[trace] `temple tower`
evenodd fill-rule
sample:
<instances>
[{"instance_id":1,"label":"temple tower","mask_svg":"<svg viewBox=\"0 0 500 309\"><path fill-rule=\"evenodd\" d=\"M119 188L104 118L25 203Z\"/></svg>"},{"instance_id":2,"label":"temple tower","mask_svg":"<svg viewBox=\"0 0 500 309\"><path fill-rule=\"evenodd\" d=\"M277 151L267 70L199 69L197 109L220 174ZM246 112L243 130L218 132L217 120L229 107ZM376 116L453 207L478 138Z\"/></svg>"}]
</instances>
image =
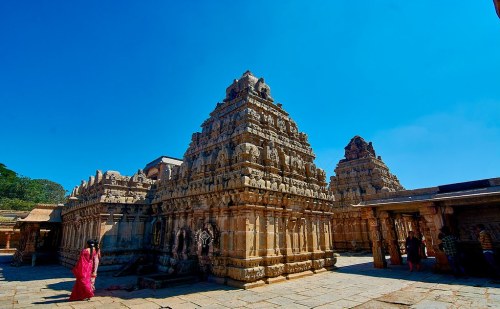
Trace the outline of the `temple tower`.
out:
<instances>
[{"instance_id":1,"label":"temple tower","mask_svg":"<svg viewBox=\"0 0 500 309\"><path fill-rule=\"evenodd\" d=\"M269 87L262 78L257 78L248 71L226 89L226 96L223 102L217 104L210 116L201 126L201 132L194 133L189 147L186 151L181 165L165 172L158 184L158 190L153 203L153 211L163 236L157 248L161 253L160 263L167 271L179 271L179 264L188 269L196 266L213 275L217 281L244 288L317 272L334 265L335 261L332 250L331 220L332 198L326 186L324 171L316 167L313 161L315 157L305 134L299 131L297 125L282 108L281 104L275 104Z\"/></svg>"},{"instance_id":2,"label":"temple tower","mask_svg":"<svg viewBox=\"0 0 500 309\"><path fill-rule=\"evenodd\" d=\"M362 218L360 210L351 206L362 201L365 196L375 194L381 192L390 192L404 190L395 175L391 174L387 166L385 165L380 156L377 157L375 151L371 142L367 143L363 138L358 136L353 137L345 148L345 158L340 160L335 170L336 176L331 177L330 188L331 192L335 197L335 213L333 217L334 237L333 236L335 250L369 250L371 241L367 220Z\"/></svg>"},{"instance_id":3,"label":"temple tower","mask_svg":"<svg viewBox=\"0 0 500 309\"><path fill-rule=\"evenodd\" d=\"M380 156L377 157L371 142L367 143L361 136L356 136L351 139L349 143L345 148L345 158L340 160L335 169L336 176L331 177L330 189L335 196L336 204L346 206L359 203L363 196L374 194L381 192L391 192L404 190L397 177L390 172L389 169L382 160Z\"/></svg>"}]
</instances>

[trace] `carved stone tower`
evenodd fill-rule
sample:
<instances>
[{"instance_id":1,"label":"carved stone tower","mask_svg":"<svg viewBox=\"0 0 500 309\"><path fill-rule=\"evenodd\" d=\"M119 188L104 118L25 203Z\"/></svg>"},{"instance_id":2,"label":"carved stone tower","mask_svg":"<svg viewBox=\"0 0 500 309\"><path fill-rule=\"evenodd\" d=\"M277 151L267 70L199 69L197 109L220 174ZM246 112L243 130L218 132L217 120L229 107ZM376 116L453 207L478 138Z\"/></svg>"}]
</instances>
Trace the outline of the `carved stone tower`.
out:
<instances>
[{"instance_id":1,"label":"carved stone tower","mask_svg":"<svg viewBox=\"0 0 500 309\"><path fill-rule=\"evenodd\" d=\"M299 131L296 124L283 109L280 104L275 104L269 87L262 78L258 79L248 71L226 89L226 96L222 103L218 103L208 119L203 122L201 132L192 134L192 141L184 156L182 165L166 170L158 185L158 189L153 204L153 211L163 235L157 248L161 253L160 263L167 269L184 262L189 269L189 261L196 261L201 269L214 275L218 281L245 288L317 272L334 265L335 261L332 250L331 224L333 199L326 186L324 171L315 167L313 161L315 157L305 134Z\"/></svg>"},{"instance_id":2,"label":"carved stone tower","mask_svg":"<svg viewBox=\"0 0 500 309\"><path fill-rule=\"evenodd\" d=\"M330 188L335 197L336 203L340 205L345 206L359 203L364 195L369 195L385 191L390 192L404 190L404 189L395 175L391 174L387 166L386 166L379 155L377 158L371 142L367 143L361 136L354 136L345 148L345 159L340 160L335 169L336 176L331 177Z\"/></svg>"}]
</instances>

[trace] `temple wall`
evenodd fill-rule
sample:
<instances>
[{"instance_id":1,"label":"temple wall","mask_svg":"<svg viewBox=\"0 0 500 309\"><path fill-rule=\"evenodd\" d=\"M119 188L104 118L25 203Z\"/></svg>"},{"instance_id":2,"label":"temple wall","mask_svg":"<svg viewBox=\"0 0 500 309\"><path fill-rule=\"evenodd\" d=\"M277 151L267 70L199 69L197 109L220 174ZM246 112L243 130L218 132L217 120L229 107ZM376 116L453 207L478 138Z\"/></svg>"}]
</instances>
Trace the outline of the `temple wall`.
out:
<instances>
[{"instance_id":1,"label":"temple wall","mask_svg":"<svg viewBox=\"0 0 500 309\"><path fill-rule=\"evenodd\" d=\"M342 251L347 251L370 250L370 238L368 224L367 220L362 218L360 210L353 207L336 207L334 211L332 224L334 228L333 239L333 246L335 250Z\"/></svg>"},{"instance_id":2,"label":"temple wall","mask_svg":"<svg viewBox=\"0 0 500 309\"><path fill-rule=\"evenodd\" d=\"M259 205L243 203L239 205L200 205L198 209L183 211L176 211L175 202L170 204L163 203L162 206L153 206L156 220L162 224L162 243L154 249L160 253L158 258L159 270L178 273L203 270L208 267L215 281L245 288L267 283L308 275L327 269L335 264L332 246L332 227L331 214L323 211L296 211L297 205L291 205L287 207L277 207L273 205ZM204 251L202 241L203 231L208 231L211 237L209 248ZM177 201L177 208L182 204L182 199ZM246 198L254 195L250 194Z\"/></svg>"},{"instance_id":3,"label":"temple wall","mask_svg":"<svg viewBox=\"0 0 500 309\"><path fill-rule=\"evenodd\" d=\"M122 204L103 204L99 203L94 205L79 208L63 214L63 236L60 254L62 264L69 267L73 266L76 262L82 249L85 248L87 239L96 239L100 241L102 259L100 265L101 270L107 270L116 269L128 262L135 256L143 254L147 246L145 240L149 239L145 232L149 227L148 205Z\"/></svg>"}]
</instances>

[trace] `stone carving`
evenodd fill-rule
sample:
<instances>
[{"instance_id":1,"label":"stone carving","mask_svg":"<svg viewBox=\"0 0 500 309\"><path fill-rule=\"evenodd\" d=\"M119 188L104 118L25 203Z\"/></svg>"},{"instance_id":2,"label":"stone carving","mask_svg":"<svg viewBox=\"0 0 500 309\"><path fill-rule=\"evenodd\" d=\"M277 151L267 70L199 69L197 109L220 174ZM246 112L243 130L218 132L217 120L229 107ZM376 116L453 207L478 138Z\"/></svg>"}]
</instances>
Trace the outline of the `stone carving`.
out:
<instances>
[{"instance_id":1,"label":"stone carving","mask_svg":"<svg viewBox=\"0 0 500 309\"><path fill-rule=\"evenodd\" d=\"M375 152L371 142L366 143L363 138L359 136L354 136L345 148L345 160L352 160L371 157L375 158Z\"/></svg>"},{"instance_id":2,"label":"stone carving","mask_svg":"<svg viewBox=\"0 0 500 309\"><path fill-rule=\"evenodd\" d=\"M244 93L257 95L262 98L269 100L272 102L273 100L270 93L270 87L265 83L263 78L257 79L250 71L246 71L243 75L239 80L234 80L231 86L226 89L226 99L223 101L229 101L242 96Z\"/></svg>"}]
</instances>

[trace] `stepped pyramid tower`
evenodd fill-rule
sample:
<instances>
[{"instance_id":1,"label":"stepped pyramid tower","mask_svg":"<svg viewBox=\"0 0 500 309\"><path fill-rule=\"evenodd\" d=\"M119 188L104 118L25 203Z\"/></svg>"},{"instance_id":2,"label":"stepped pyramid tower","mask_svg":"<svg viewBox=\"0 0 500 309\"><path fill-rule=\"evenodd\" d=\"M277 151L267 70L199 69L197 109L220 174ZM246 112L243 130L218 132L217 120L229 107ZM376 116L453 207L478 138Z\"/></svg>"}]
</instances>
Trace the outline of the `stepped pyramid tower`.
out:
<instances>
[{"instance_id":1,"label":"stepped pyramid tower","mask_svg":"<svg viewBox=\"0 0 500 309\"><path fill-rule=\"evenodd\" d=\"M345 206L359 203L363 196L370 195L382 192L392 192L404 190L397 177L390 172L389 169L382 160L380 156L376 156L372 143L367 143L361 136L354 136L345 148L345 158L339 161L335 170L336 176L331 177L330 187L335 197L337 203Z\"/></svg>"},{"instance_id":2,"label":"stepped pyramid tower","mask_svg":"<svg viewBox=\"0 0 500 309\"><path fill-rule=\"evenodd\" d=\"M194 133L189 147L186 151L181 165L166 168L156 184L156 193L152 203L153 221L153 242L158 253L160 267L167 271L187 272L199 268L219 282L246 288L315 273L333 266L335 261L332 249L332 217L333 197L328 191L324 171L317 168L313 162L315 157L305 134L299 131L296 124L279 104L275 104L269 87L262 78L257 78L249 70L227 88L225 99L216 105L215 109L201 126L201 132Z\"/></svg>"},{"instance_id":3,"label":"stepped pyramid tower","mask_svg":"<svg viewBox=\"0 0 500 309\"><path fill-rule=\"evenodd\" d=\"M395 175L391 174L387 166L385 165L380 156L377 157L375 151L371 142L366 142L361 136L354 136L345 148L345 158L340 160L335 169L336 176L331 176L330 189L335 198L335 211L332 222L334 229L333 237L334 247L337 250L370 250L372 241L366 219L363 219L359 208L352 207L371 195L383 192L391 192L404 190Z\"/></svg>"}]
</instances>

